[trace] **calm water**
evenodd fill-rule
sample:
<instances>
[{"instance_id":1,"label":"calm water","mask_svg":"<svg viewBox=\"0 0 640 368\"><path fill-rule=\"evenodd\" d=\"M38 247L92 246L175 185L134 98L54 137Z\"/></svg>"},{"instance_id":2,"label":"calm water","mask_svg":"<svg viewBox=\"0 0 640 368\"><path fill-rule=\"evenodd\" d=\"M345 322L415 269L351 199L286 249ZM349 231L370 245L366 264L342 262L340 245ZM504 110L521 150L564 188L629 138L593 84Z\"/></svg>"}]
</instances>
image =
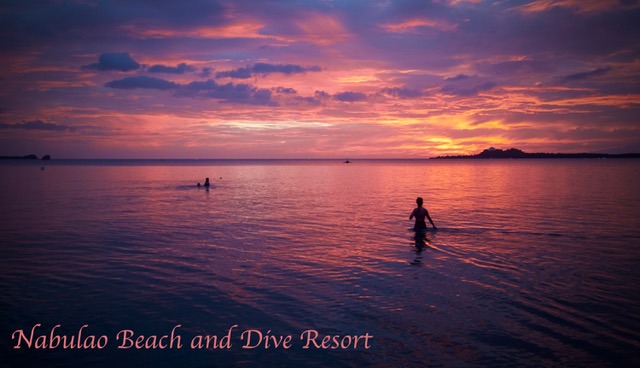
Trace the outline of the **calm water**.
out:
<instances>
[{"instance_id":1,"label":"calm water","mask_svg":"<svg viewBox=\"0 0 640 368\"><path fill-rule=\"evenodd\" d=\"M548 160L432 161L357 161L348 165L330 161L52 161L41 171L41 162L0 163L0 258L1 366L148 366L152 367L295 366L421 367L426 366L632 366L640 363L640 164L640 160ZM39 323L34 336L46 335L59 323L58 335L75 336L85 323L84 335L108 336L105 349L13 349L12 332L22 329L28 334ZM118 349L117 332L128 329L139 335L166 335L177 325L184 346L180 349ZM372 335L369 349L304 348L300 333L312 329L322 335ZM428 233L424 248L417 248L408 218L420 195L440 230ZM251 329L275 336L292 335L292 347L243 349L240 332ZM226 335L232 325L231 348L190 349L190 340L197 335ZM208 175L214 185L208 192L193 185Z\"/></svg>"}]
</instances>

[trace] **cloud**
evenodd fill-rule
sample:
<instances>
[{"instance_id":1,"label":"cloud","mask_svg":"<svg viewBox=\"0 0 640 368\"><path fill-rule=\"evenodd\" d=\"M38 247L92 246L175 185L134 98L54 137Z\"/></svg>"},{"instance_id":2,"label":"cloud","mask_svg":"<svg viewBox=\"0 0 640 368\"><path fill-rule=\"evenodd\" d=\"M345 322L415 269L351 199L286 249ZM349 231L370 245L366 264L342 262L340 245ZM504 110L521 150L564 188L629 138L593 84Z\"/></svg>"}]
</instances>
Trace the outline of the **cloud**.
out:
<instances>
[{"instance_id":1,"label":"cloud","mask_svg":"<svg viewBox=\"0 0 640 368\"><path fill-rule=\"evenodd\" d=\"M310 71L315 72L322 70L319 66L313 66L305 67L293 64L279 64L257 63L253 65L233 70L219 72L215 75L219 78L223 78L228 77L228 78L247 79L252 77L255 75L265 75L275 73L281 73L286 75L299 74L305 73Z\"/></svg>"},{"instance_id":2,"label":"cloud","mask_svg":"<svg viewBox=\"0 0 640 368\"><path fill-rule=\"evenodd\" d=\"M274 89L277 93L288 94L296 94L297 92L295 89L291 88L279 87L274 88Z\"/></svg>"},{"instance_id":3,"label":"cloud","mask_svg":"<svg viewBox=\"0 0 640 368\"><path fill-rule=\"evenodd\" d=\"M441 92L451 95L466 97L474 96L481 92L490 90L497 86L497 84L493 82L485 82L469 87L460 87L453 85L447 85L441 88Z\"/></svg>"},{"instance_id":4,"label":"cloud","mask_svg":"<svg viewBox=\"0 0 640 368\"><path fill-rule=\"evenodd\" d=\"M533 60L525 59L523 60L513 60L490 63L480 63L476 66L479 71L496 75L511 77L517 74L519 75L526 74L543 74L551 72L552 70L547 61L543 60Z\"/></svg>"},{"instance_id":5,"label":"cloud","mask_svg":"<svg viewBox=\"0 0 640 368\"><path fill-rule=\"evenodd\" d=\"M199 77L204 78L208 78L212 73L214 69L210 67L204 67L198 75Z\"/></svg>"},{"instance_id":6,"label":"cloud","mask_svg":"<svg viewBox=\"0 0 640 368\"><path fill-rule=\"evenodd\" d=\"M526 13L535 13L549 11L554 8L561 7L569 9L578 13L588 13L608 11L634 7L638 1L632 0L536 0L517 7L514 9Z\"/></svg>"},{"instance_id":7,"label":"cloud","mask_svg":"<svg viewBox=\"0 0 640 368\"><path fill-rule=\"evenodd\" d=\"M444 80L450 82L452 82L464 80L471 78L467 75L463 74L458 74L457 76L445 78Z\"/></svg>"},{"instance_id":8,"label":"cloud","mask_svg":"<svg viewBox=\"0 0 640 368\"><path fill-rule=\"evenodd\" d=\"M231 103L272 106L277 105L272 99L272 91L268 89L257 88L251 85L242 83L238 84L234 84L230 82L225 84L220 84L213 80L191 82L187 84L181 84L158 78L145 76L135 76L109 82L105 84L105 87L119 89L138 89L175 90L174 97L195 97L219 99L223 102ZM275 90L280 93L296 93L295 90L280 87Z\"/></svg>"},{"instance_id":9,"label":"cloud","mask_svg":"<svg viewBox=\"0 0 640 368\"><path fill-rule=\"evenodd\" d=\"M252 77L252 74L250 68L246 67L248 68L240 68L235 70L219 72L216 73L216 77L219 78L227 78L244 79L248 79Z\"/></svg>"},{"instance_id":10,"label":"cloud","mask_svg":"<svg viewBox=\"0 0 640 368\"><path fill-rule=\"evenodd\" d=\"M153 77L141 76L135 76L112 81L105 84L105 87L111 88L122 89L134 89L138 88L145 89L152 89L163 90L176 89L180 87L180 85L176 83L162 79Z\"/></svg>"},{"instance_id":11,"label":"cloud","mask_svg":"<svg viewBox=\"0 0 640 368\"><path fill-rule=\"evenodd\" d=\"M272 92L267 89L259 89L248 84L234 84L230 82L225 84L219 84L215 81L210 79L206 81L195 81L183 86L180 90L176 92L176 96L181 97L202 97L218 99L228 103L234 103L258 105L273 106L277 104L272 100Z\"/></svg>"},{"instance_id":12,"label":"cloud","mask_svg":"<svg viewBox=\"0 0 640 368\"><path fill-rule=\"evenodd\" d=\"M32 121L20 123L12 124L4 123L0 123L0 129L16 129L33 130L56 131L64 131L71 130L71 127L54 123L50 123L44 122L40 120L35 120L37 121Z\"/></svg>"},{"instance_id":13,"label":"cloud","mask_svg":"<svg viewBox=\"0 0 640 368\"><path fill-rule=\"evenodd\" d=\"M610 71L612 69L608 67L609 68L598 68L591 71L572 74L559 77L560 82L564 82L577 81L584 80L603 75Z\"/></svg>"},{"instance_id":14,"label":"cloud","mask_svg":"<svg viewBox=\"0 0 640 368\"><path fill-rule=\"evenodd\" d=\"M358 92L343 92L334 95L334 99L344 102L356 102L366 100L367 96L366 94Z\"/></svg>"},{"instance_id":15,"label":"cloud","mask_svg":"<svg viewBox=\"0 0 640 368\"><path fill-rule=\"evenodd\" d=\"M190 72L196 71L196 68L192 66L185 63L179 63L176 67L172 67L158 64L152 66L147 70L151 73L158 73L179 74L184 74Z\"/></svg>"},{"instance_id":16,"label":"cloud","mask_svg":"<svg viewBox=\"0 0 640 368\"><path fill-rule=\"evenodd\" d=\"M440 31L450 31L455 29L456 25L446 21L438 20L434 19L418 18L407 20L400 23L382 25L381 27L387 31L391 32L400 33L405 33L414 32L418 33L421 29L425 28L430 29L436 29Z\"/></svg>"},{"instance_id":17,"label":"cloud","mask_svg":"<svg viewBox=\"0 0 640 368\"><path fill-rule=\"evenodd\" d=\"M319 66L315 66L305 67L293 64L278 64L256 63L252 68L252 72L259 74L282 73L287 75L304 73L310 71L317 72L321 70Z\"/></svg>"},{"instance_id":18,"label":"cloud","mask_svg":"<svg viewBox=\"0 0 640 368\"><path fill-rule=\"evenodd\" d=\"M400 88L394 87L392 88L385 88L380 91L384 94L390 95L394 97L401 98L407 98L407 99L419 97L424 95L424 92L416 89L404 88Z\"/></svg>"},{"instance_id":19,"label":"cloud","mask_svg":"<svg viewBox=\"0 0 640 368\"><path fill-rule=\"evenodd\" d=\"M99 58L98 63L91 64L83 66L84 69L94 69L102 71L106 71L115 70L124 72L137 70L141 68L141 65L134 60L128 53L103 53Z\"/></svg>"},{"instance_id":20,"label":"cloud","mask_svg":"<svg viewBox=\"0 0 640 368\"><path fill-rule=\"evenodd\" d=\"M171 27L181 29L202 25L222 24L228 21L229 8L215 0L191 0L187 2L160 0L156 1L144 0L133 0L120 2L98 1L22 1L2 2L2 11L0 15L0 30L8 30L24 42L44 41L59 37L78 44L88 40L95 36L101 41L113 37L122 40L132 36L130 28L121 25L143 25L149 27Z\"/></svg>"}]
</instances>

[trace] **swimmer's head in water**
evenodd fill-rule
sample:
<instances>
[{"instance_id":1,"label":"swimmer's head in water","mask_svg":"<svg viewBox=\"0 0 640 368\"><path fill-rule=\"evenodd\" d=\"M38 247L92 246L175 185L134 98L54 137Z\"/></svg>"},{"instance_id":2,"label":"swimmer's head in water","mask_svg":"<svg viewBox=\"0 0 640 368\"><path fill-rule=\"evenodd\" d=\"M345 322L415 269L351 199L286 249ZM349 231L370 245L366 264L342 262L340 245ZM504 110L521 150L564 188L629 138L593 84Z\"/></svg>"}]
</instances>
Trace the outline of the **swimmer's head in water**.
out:
<instances>
[{"instance_id":1,"label":"swimmer's head in water","mask_svg":"<svg viewBox=\"0 0 640 368\"><path fill-rule=\"evenodd\" d=\"M423 204L423 198L421 197L417 197L416 202L419 207L421 207Z\"/></svg>"}]
</instances>

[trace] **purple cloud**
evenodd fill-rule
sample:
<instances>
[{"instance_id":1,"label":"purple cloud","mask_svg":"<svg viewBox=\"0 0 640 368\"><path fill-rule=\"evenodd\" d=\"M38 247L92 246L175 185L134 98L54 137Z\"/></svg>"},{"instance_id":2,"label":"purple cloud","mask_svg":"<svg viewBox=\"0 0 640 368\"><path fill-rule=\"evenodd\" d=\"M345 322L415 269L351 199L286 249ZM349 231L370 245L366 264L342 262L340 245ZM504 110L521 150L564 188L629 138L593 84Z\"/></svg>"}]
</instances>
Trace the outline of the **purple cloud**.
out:
<instances>
[{"instance_id":1,"label":"purple cloud","mask_svg":"<svg viewBox=\"0 0 640 368\"><path fill-rule=\"evenodd\" d=\"M296 94L297 92L295 89L291 88L279 87L274 88L275 92L283 94Z\"/></svg>"},{"instance_id":2,"label":"purple cloud","mask_svg":"<svg viewBox=\"0 0 640 368\"><path fill-rule=\"evenodd\" d=\"M366 100L367 97L366 94L358 92L343 92L334 95L334 99L344 102L356 102Z\"/></svg>"},{"instance_id":3,"label":"purple cloud","mask_svg":"<svg viewBox=\"0 0 640 368\"><path fill-rule=\"evenodd\" d=\"M0 17L0 36L11 43L0 42L0 48L18 48L26 44L51 46L52 40L60 44L67 43L69 39L80 43L87 41L91 43L109 41L115 39L125 39L132 35L131 28L119 28L124 24L142 24L155 27L169 25L178 28L188 28L197 25L221 24L227 21L228 9L216 0L191 0L186 6L184 2L166 1L131 0L123 2L101 2L68 1L64 2L49 1L29 2L28 6L23 2L3 2Z\"/></svg>"},{"instance_id":4,"label":"purple cloud","mask_svg":"<svg viewBox=\"0 0 640 368\"><path fill-rule=\"evenodd\" d=\"M248 79L252 77L251 69L247 68L240 68L238 69L229 71L217 72L216 75L217 78L227 78L244 79Z\"/></svg>"},{"instance_id":5,"label":"purple cloud","mask_svg":"<svg viewBox=\"0 0 640 368\"><path fill-rule=\"evenodd\" d=\"M115 70L124 72L138 70L142 66L134 60L128 53L103 53L99 58L98 63L91 64L83 66L84 69L94 69L102 71L106 71Z\"/></svg>"},{"instance_id":6,"label":"purple cloud","mask_svg":"<svg viewBox=\"0 0 640 368\"><path fill-rule=\"evenodd\" d=\"M395 87L391 88L385 88L380 91L384 94L390 95L394 97L400 98L407 99L419 97L425 94L421 91L416 89L406 88L400 88Z\"/></svg>"},{"instance_id":7,"label":"purple cloud","mask_svg":"<svg viewBox=\"0 0 640 368\"><path fill-rule=\"evenodd\" d=\"M105 84L105 87L111 88L122 89L149 89L166 90L179 88L179 84L169 81L162 79L152 77L142 76L137 76L133 77L129 77L118 80L112 81Z\"/></svg>"},{"instance_id":8,"label":"purple cloud","mask_svg":"<svg viewBox=\"0 0 640 368\"><path fill-rule=\"evenodd\" d=\"M253 73L259 74L282 73L287 75L304 73L309 71L316 72L320 71L322 69L318 66L302 67L302 66L291 64L277 64L257 63L253 65L252 70Z\"/></svg>"},{"instance_id":9,"label":"purple cloud","mask_svg":"<svg viewBox=\"0 0 640 368\"><path fill-rule=\"evenodd\" d=\"M152 73L158 73L179 74L184 74L190 72L196 71L196 68L192 66L185 63L179 63L176 67L172 67L158 64L150 67L148 71Z\"/></svg>"},{"instance_id":10,"label":"purple cloud","mask_svg":"<svg viewBox=\"0 0 640 368\"><path fill-rule=\"evenodd\" d=\"M198 75L199 77L204 78L208 78L212 73L214 69L210 67L204 67Z\"/></svg>"},{"instance_id":11,"label":"purple cloud","mask_svg":"<svg viewBox=\"0 0 640 368\"><path fill-rule=\"evenodd\" d=\"M210 79L204 82L200 81L192 82L184 86L176 92L176 96L181 97L201 97L219 99L224 102L231 103L272 106L277 105L272 99L272 92L267 89L259 89L248 84L234 84L230 82L225 84L219 84L215 81Z\"/></svg>"},{"instance_id":12,"label":"purple cloud","mask_svg":"<svg viewBox=\"0 0 640 368\"><path fill-rule=\"evenodd\" d=\"M32 121L20 123L11 124L5 123L0 123L0 129L16 129L33 130L56 131L66 131L72 129L71 127L54 123L50 123L44 122L40 120L35 120L37 121Z\"/></svg>"},{"instance_id":13,"label":"purple cloud","mask_svg":"<svg viewBox=\"0 0 640 368\"><path fill-rule=\"evenodd\" d=\"M471 78L467 75L463 74L459 74L453 77L446 78L443 80L450 82L454 82L468 79Z\"/></svg>"},{"instance_id":14,"label":"purple cloud","mask_svg":"<svg viewBox=\"0 0 640 368\"><path fill-rule=\"evenodd\" d=\"M263 75L275 73L281 73L286 75L299 74L311 71L312 72L316 72L322 69L318 66L313 66L305 67L293 64L279 64L257 63L255 65L228 71L219 72L215 75L219 78L230 77L228 78L247 79L252 77L255 75Z\"/></svg>"},{"instance_id":15,"label":"purple cloud","mask_svg":"<svg viewBox=\"0 0 640 368\"><path fill-rule=\"evenodd\" d=\"M503 75L509 77L522 74L543 74L551 72L552 70L547 60L516 60L512 61L507 61L492 63L480 63L476 66L480 71L496 75Z\"/></svg>"},{"instance_id":16,"label":"purple cloud","mask_svg":"<svg viewBox=\"0 0 640 368\"><path fill-rule=\"evenodd\" d=\"M497 84L493 82L483 82L485 83L478 84L468 88L466 87L460 87L453 85L447 85L441 88L441 92L451 95L466 97L474 96L481 92L490 90L497 86Z\"/></svg>"},{"instance_id":17,"label":"purple cloud","mask_svg":"<svg viewBox=\"0 0 640 368\"><path fill-rule=\"evenodd\" d=\"M559 81L563 82L578 81L588 79L599 76L601 76L609 72L612 68L608 67L606 68L598 68L594 70L586 72L582 72L568 75L559 77Z\"/></svg>"}]
</instances>

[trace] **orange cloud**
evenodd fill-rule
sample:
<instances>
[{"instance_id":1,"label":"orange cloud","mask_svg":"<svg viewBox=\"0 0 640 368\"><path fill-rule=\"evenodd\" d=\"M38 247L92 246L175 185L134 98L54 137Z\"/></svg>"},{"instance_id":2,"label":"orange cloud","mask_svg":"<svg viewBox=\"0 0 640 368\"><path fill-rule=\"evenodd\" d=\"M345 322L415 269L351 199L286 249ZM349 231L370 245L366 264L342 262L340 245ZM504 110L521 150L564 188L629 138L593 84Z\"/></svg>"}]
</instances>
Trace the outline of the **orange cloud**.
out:
<instances>
[{"instance_id":1,"label":"orange cloud","mask_svg":"<svg viewBox=\"0 0 640 368\"><path fill-rule=\"evenodd\" d=\"M448 22L423 18L415 18L400 23L390 24L381 25L381 28L385 29L386 31L398 33L405 33L418 32L420 28L424 27L436 29L442 31L447 31L454 30L457 26L454 24Z\"/></svg>"},{"instance_id":2,"label":"orange cloud","mask_svg":"<svg viewBox=\"0 0 640 368\"><path fill-rule=\"evenodd\" d=\"M302 33L302 38L298 40L320 45L328 45L346 41L352 37L337 17L325 14L315 13L307 13L306 15L302 15L301 18L294 23Z\"/></svg>"},{"instance_id":3,"label":"orange cloud","mask_svg":"<svg viewBox=\"0 0 640 368\"><path fill-rule=\"evenodd\" d=\"M620 8L620 0L537 0L515 8L515 9L525 13L535 13L545 11L557 7L565 7L574 10L579 13L597 12ZM638 5L633 6L637 7Z\"/></svg>"},{"instance_id":4,"label":"orange cloud","mask_svg":"<svg viewBox=\"0 0 640 368\"><path fill-rule=\"evenodd\" d=\"M229 39L240 38L273 39L288 42L292 40L274 35L266 35L259 32L266 26L262 23L254 21L239 21L233 24L210 26L201 26L189 29L168 29L170 28L161 29L154 27L149 27L138 25L124 25L120 27L139 38L180 38L185 37L199 39Z\"/></svg>"}]
</instances>

